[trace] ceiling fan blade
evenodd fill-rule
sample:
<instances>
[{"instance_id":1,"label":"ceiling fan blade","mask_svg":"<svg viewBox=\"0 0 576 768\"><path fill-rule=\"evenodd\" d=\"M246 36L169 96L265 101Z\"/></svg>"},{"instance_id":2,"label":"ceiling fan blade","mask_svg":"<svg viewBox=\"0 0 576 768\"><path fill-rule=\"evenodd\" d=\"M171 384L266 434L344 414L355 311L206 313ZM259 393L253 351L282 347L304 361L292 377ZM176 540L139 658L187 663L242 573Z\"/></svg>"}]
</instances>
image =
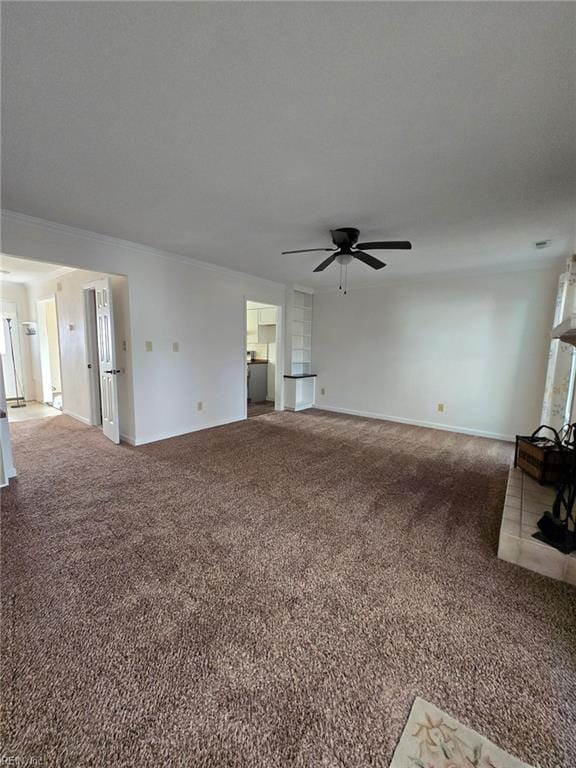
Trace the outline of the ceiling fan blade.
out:
<instances>
[{"instance_id":1,"label":"ceiling fan blade","mask_svg":"<svg viewBox=\"0 0 576 768\"><path fill-rule=\"evenodd\" d=\"M370 242L358 243L356 247L361 249L372 250L376 249L391 250L408 250L412 249L412 244L408 241L383 241L379 242Z\"/></svg>"},{"instance_id":2,"label":"ceiling fan blade","mask_svg":"<svg viewBox=\"0 0 576 768\"><path fill-rule=\"evenodd\" d=\"M360 261L366 264L374 269L378 270L386 266L386 264L378 259L368 254L364 253L360 251L353 251L353 256Z\"/></svg>"},{"instance_id":3,"label":"ceiling fan blade","mask_svg":"<svg viewBox=\"0 0 576 768\"><path fill-rule=\"evenodd\" d=\"M319 272L324 270L335 260L336 256L336 254L334 253L326 259L312 271L317 272Z\"/></svg>"},{"instance_id":4,"label":"ceiling fan blade","mask_svg":"<svg viewBox=\"0 0 576 768\"><path fill-rule=\"evenodd\" d=\"M332 248L316 248L314 249L309 249L297 250L282 252L282 255L292 254L299 253L305 253L323 251L329 252L333 252L335 250Z\"/></svg>"}]
</instances>

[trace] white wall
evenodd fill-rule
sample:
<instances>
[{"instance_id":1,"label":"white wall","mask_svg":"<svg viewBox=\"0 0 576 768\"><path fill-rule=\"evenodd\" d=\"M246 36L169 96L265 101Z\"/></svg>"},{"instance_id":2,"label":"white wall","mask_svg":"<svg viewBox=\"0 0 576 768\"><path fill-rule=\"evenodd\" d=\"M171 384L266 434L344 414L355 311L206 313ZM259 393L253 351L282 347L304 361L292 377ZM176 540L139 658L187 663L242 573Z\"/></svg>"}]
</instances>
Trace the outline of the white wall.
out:
<instances>
[{"instance_id":1,"label":"white wall","mask_svg":"<svg viewBox=\"0 0 576 768\"><path fill-rule=\"evenodd\" d=\"M3 215L2 239L4 253L47 262L124 275L128 278L131 342L128 347L127 362L132 374L133 429L122 434L128 439L143 443L244 418L245 411L245 298L285 307L286 289L283 285L200 264L189 259L160 254L152 250L108 238L95 236L15 214ZM145 352L145 341L153 341L153 352ZM179 341L180 352L172 352L173 341ZM203 411L197 411L197 401L203 401Z\"/></svg>"},{"instance_id":2,"label":"white wall","mask_svg":"<svg viewBox=\"0 0 576 768\"><path fill-rule=\"evenodd\" d=\"M31 319L38 321L38 300L55 295L57 313L61 379L64 412L90 424L91 412L87 353L85 339L85 322L83 286L102 277L102 273L84 270L75 270L48 280L37 280L27 285ZM118 366L124 372L118 377L120 420L120 426L124 434L133 435L134 429L132 373L128 349L130 336L128 297L128 286L126 278L110 275L115 313L115 332ZM29 337L32 341L32 364L36 399L42 401L42 383L38 337Z\"/></svg>"},{"instance_id":3,"label":"white wall","mask_svg":"<svg viewBox=\"0 0 576 768\"><path fill-rule=\"evenodd\" d=\"M559 268L555 266L548 269L470 277L445 276L418 282L414 279L392 283L385 288L353 288L346 297L338 292L314 295L313 352L314 370L318 372L317 403L321 407L499 437L511 438L517 433L531 432L538 424L542 402L546 364ZM445 413L437 412L437 403L445 403Z\"/></svg>"}]
</instances>

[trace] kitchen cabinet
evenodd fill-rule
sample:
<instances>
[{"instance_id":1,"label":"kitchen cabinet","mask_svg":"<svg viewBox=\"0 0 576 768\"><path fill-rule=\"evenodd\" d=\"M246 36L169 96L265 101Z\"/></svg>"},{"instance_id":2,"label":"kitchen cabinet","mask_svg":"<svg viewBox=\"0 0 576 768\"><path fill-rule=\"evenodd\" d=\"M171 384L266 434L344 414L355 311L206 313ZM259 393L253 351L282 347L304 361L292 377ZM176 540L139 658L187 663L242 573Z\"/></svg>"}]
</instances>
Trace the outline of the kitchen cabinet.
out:
<instances>
[{"instance_id":1,"label":"kitchen cabinet","mask_svg":"<svg viewBox=\"0 0 576 768\"><path fill-rule=\"evenodd\" d=\"M267 308L265 309L258 309L258 325L276 325L276 308Z\"/></svg>"},{"instance_id":2,"label":"kitchen cabinet","mask_svg":"<svg viewBox=\"0 0 576 768\"><path fill-rule=\"evenodd\" d=\"M248 364L248 400L253 403L263 402L267 400L268 380L268 363L252 362Z\"/></svg>"},{"instance_id":3,"label":"kitchen cabinet","mask_svg":"<svg viewBox=\"0 0 576 768\"><path fill-rule=\"evenodd\" d=\"M260 310L256 309L247 309L247 339L248 345L258 343L258 314Z\"/></svg>"},{"instance_id":4,"label":"kitchen cabinet","mask_svg":"<svg viewBox=\"0 0 576 768\"><path fill-rule=\"evenodd\" d=\"M273 327L275 330L276 322L276 308L270 309L247 309L247 340L248 344L269 343L273 343L270 341L259 341L259 326L265 326L261 329L261 333L266 334L271 337Z\"/></svg>"}]
</instances>

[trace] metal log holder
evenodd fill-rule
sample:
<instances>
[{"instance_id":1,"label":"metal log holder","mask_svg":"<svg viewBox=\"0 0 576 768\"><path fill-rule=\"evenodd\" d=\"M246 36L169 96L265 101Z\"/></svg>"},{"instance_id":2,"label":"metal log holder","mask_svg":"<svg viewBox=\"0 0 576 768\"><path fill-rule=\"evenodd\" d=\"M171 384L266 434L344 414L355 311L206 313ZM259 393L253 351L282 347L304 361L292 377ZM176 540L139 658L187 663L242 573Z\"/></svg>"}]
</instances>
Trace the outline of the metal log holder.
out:
<instances>
[{"instance_id":1,"label":"metal log holder","mask_svg":"<svg viewBox=\"0 0 576 768\"><path fill-rule=\"evenodd\" d=\"M576 550L576 522L575 517L576 495L576 423L569 425L565 425L557 436L557 448L565 455L566 459L562 466L561 478L555 483L556 495L551 511L546 511L538 523L539 532L532 534L534 538L555 548L566 555Z\"/></svg>"}]
</instances>

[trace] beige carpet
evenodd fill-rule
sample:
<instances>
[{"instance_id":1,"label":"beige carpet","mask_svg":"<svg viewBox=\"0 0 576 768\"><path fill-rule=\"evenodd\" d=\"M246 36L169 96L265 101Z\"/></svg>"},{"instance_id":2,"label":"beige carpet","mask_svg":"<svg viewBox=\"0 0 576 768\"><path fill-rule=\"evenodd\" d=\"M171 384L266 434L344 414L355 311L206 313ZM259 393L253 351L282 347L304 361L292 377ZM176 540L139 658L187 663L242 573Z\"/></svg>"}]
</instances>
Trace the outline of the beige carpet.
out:
<instances>
[{"instance_id":1,"label":"beige carpet","mask_svg":"<svg viewBox=\"0 0 576 768\"><path fill-rule=\"evenodd\" d=\"M519 759L544 768L572 768L576 763L576 589L497 560L495 553L511 445L471 437L318 412L269 414L240 423L139 448L112 445L96 431L64 416L13 425L15 453L21 476L2 497L2 546L3 754L59 766L343 767L388 766L416 695L433 702Z\"/></svg>"}]
</instances>

